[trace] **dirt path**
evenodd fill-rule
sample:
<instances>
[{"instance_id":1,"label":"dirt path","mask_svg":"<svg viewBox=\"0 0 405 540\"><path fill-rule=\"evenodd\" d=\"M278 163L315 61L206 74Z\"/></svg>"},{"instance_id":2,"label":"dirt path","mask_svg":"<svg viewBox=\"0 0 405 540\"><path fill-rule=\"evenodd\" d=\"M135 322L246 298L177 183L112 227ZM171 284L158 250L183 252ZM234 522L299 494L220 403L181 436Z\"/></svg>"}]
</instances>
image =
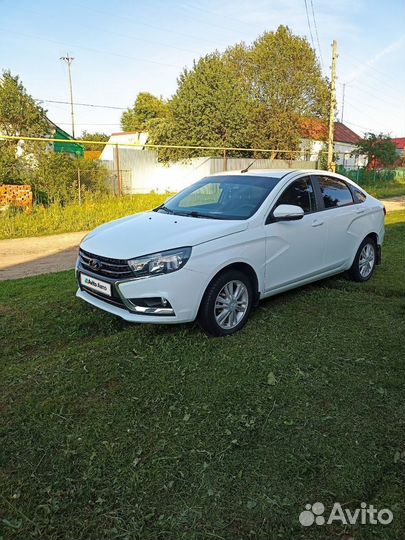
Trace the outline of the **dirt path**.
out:
<instances>
[{"instance_id":1,"label":"dirt path","mask_svg":"<svg viewBox=\"0 0 405 540\"><path fill-rule=\"evenodd\" d=\"M384 205L387 211L388 212L398 210L403 210L405 207L405 196L396 196L398 197L394 197L387 199L382 199L381 201Z\"/></svg>"},{"instance_id":2,"label":"dirt path","mask_svg":"<svg viewBox=\"0 0 405 540\"><path fill-rule=\"evenodd\" d=\"M74 267L77 256L78 246L85 235L86 231L69 233L40 237L27 238L4 240L0 240L0 280L14 279L60 271L70 269Z\"/></svg>"},{"instance_id":3,"label":"dirt path","mask_svg":"<svg viewBox=\"0 0 405 540\"><path fill-rule=\"evenodd\" d=\"M16 279L70 269L74 267L77 255L78 245L87 232L82 230L81 232L69 233L40 237L5 240L0 240L0 280ZM387 212L404 209L405 207L405 197L401 196L383 200L382 201L386 208Z\"/></svg>"}]
</instances>

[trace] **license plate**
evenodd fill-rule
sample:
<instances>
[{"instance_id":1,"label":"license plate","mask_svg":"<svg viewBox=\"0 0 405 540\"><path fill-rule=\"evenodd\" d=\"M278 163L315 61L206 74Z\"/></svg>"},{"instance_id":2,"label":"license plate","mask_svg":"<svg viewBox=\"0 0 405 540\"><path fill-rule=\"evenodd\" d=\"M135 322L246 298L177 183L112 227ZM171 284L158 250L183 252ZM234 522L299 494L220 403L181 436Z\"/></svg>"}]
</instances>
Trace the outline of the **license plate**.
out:
<instances>
[{"instance_id":1,"label":"license plate","mask_svg":"<svg viewBox=\"0 0 405 540\"><path fill-rule=\"evenodd\" d=\"M83 286L108 296L111 296L111 284L100 280L93 277L88 276L84 274L80 274L80 281Z\"/></svg>"}]
</instances>

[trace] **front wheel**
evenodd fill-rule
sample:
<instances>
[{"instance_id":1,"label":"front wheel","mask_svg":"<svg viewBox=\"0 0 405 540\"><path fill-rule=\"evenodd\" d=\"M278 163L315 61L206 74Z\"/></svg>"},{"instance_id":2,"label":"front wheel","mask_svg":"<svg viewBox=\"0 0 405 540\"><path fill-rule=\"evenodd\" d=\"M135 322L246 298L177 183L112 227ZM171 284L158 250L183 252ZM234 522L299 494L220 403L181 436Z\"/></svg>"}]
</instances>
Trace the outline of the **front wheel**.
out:
<instances>
[{"instance_id":1,"label":"front wheel","mask_svg":"<svg viewBox=\"0 0 405 540\"><path fill-rule=\"evenodd\" d=\"M349 273L350 277L355 281L362 282L368 281L372 276L374 272L377 260L377 250L375 242L372 238L369 237L364 239L358 250Z\"/></svg>"},{"instance_id":2,"label":"front wheel","mask_svg":"<svg viewBox=\"0 0 405 540\"><path fill-rule=\"evenodd\" d=\"M235 270L230 270L219 275L211 281L204 295L201 305L198 320L201 327L208 333L214 336L224 336L232 334L242 328L246 323L252 307L253 295L253 288L250 280L246 275L239 271Z\"/></svg>"}]
</instances>

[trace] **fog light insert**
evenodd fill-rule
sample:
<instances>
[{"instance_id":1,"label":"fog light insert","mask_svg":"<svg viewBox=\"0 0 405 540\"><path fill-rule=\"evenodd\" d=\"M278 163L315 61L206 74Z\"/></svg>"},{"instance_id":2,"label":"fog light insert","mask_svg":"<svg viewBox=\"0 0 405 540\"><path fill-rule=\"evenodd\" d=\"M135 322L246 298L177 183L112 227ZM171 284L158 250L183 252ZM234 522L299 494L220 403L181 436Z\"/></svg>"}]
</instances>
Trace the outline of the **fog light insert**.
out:
<instances>
[{"instance_id":1,"label":"fog light insert","mask_svg":"<svg viewBox=\"0 0 405 540\"><path fill-rule=\"evenodd\" d=\"M155 315L174 316L175 314L173 309L170 303L166 298L162 297L149 297L145 298L131 298L127 300L130 304L130 309L135 312L146 315Z\"/></svg>"}]
</instances>

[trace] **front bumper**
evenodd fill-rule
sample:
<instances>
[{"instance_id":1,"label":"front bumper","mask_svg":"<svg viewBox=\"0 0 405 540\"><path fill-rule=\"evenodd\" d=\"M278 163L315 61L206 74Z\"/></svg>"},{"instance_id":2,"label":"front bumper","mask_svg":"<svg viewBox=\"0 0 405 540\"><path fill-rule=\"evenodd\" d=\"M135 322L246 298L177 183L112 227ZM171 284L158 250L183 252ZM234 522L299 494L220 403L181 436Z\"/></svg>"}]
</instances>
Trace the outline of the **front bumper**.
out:
<instances>
[{"instance_id":1,"label":"front bumper","mask_svg":"<svg viewBox=\"0 0 405 540\"><path fill-rule=\"evenodd\" d=\"M205 284L204 275L198 272L185 268L173 273L141 279L130 279L120 280L109 278L90 272L78 263L76 270L76 275L79 287L77 291L76 296L96 307L120 317L128 322L167 324L191 322L196 318L203 293ZM112 295L108 297L87 288L80 283L80 273L110 283ZM171 310L160 309L154 312L144 307L135 305L130 299L146 299L160 297L166 299L170 305Z\"/></svg>"}]
</instances>

